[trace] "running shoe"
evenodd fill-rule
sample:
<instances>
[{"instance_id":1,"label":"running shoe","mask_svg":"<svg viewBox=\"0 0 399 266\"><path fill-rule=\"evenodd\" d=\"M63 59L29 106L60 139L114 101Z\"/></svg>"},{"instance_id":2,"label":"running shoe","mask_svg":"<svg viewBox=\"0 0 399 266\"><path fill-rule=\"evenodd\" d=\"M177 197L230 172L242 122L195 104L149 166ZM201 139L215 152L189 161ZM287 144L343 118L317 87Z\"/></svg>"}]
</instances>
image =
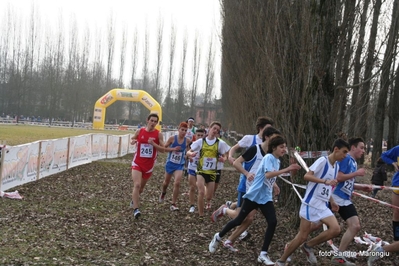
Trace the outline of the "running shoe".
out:
<instances>
[{"instance_id":1,"label":"running shoe","mask_svg":"<svg viewBox=\"0 0 399 266\"><path fill-rule=\"evenodd\" d=\"M141 213L139 209L138 208L134 210L133 213L135 218L138 219L141 215Z\"/></svg>"},{"instance_id":2,"label":"running shoe","mask_svg":"<svg viewBox=\"0 0 399 266\"><path fill-rule=\"evenodd\" d=\"M223 244L224 247L229 250L233 252L238 252L238 249L234 248L234 247L231 242L232 241L226 240Z\"/></svg>"},{"instance_id":3,"label":"running shoe","mask_svg":"<svg viewBox=\"0 0 399 266\"><path fill-rule=\"evenodd\" d=\"M285 266L286 263L284 262L280 262L282 261L277 260L274 265L275 266Z\"/></svg>"},{"instance_id":4,"label":"running shoe","mask_svg":"<svg viewBox=\"0 0 399 266\"><path fill-rule=\"evenodd\" d=\"M271 266L276 264L272 261L271 260L267 254L261 254L260 256L259 254L258 261L258 262L263 264L265 265L269 265Z\"/></svg>"},{"instance_id":5,"label":"running shoe","mask_svg":"<svg viewBox=\"0 0 399 266\"><path fill-rule=\"evenodd\" d=\"M290 255L286 260L286 262L291 262L292 258L291 256L293 255ZM288 244L286 244L284 249L284 253L288 247Z\"/></svg>"},{"instance_id":6,"label":"running shoe","mask_svg":"<svg viewBox=\"0 0 399 266\"><path fill-rule=\"evenodd\" d=\"M309 248L305 247L305 243L301 245L301 247L302 251L306 254L308 262L312 264L317 264L317 258L315 256L312 248Z\"/></svg>"},{"instance_id":7,"label":"running shoe","mask_svg":"<svg viewBox=\"0 0 399 266\"><path fill-rule=\"evenodd\" d=\"M173 203L170 207L170 210L173 211L177 211L180 209L174 204Z\"/></svg>"},{"instance_id":8,"label":"running shoe","mask_svg":"<svg viewBox=\"0 0 399 266\"><path fill-rule=\"evenodd\" d=\"M216 250L219 244L220 240L218 240L218 233L216 233L213 238L209 245L209 251L212 253L214 253Z\"/></svg>"},{"instance_id":9,"label":"running shoe","mask_svg":"<svg viewBox=\"0 0 399 266\"><path fill-rule=\"evenodd\" d=\"M159 202L162 203L164 202L164 200L166 193L161 193L159 197Z\"/></svg>"},{"instance_id":10,"label":"running shoe","mask_svg":"<svg viewBox=\"0 0 399 266\"><path fill-rule=\"evenodd\" d=\"M238 239L241 241L243 241L251 236L250 235L248 232L248 231L245 231L241 233Z\"/></svg>"},{"instance_id":11,"label":"running shoe","mask_svg":"<svg viewBox=\"0 0 399 266\"><path fill-rule=\"evenodd\" d=\"M227 208L231 209L230 208L232 203L232 201L226 201L225 206L226 204Z\"/></svg>"},{"instance_id":12,"label":"running shoe","mask_svg":"<svg viewBox=\"0 0 399 266\"><path fill-rule=\"evenodd\" d=\"M129 206L131 209L133 206L133 200L131 200Z\"/></svg>"},{"instance_id":13,"label":"running shoe","mask_svg":"<svg viewBox=\"0 0 399 266\"><path fill-rule=\"evenodd\" d=\"M372 249L370 253L371 254L368 259L367 265L370 266L372 266L374 261L375 261L381 258L380 255L381 254L384 252L384 249L380 246L375 245Z\"/></svg>"},{"instance_id":14,"label":"running shoe","mask_svg":"<svg viewBox=\"0 0 399 266\"><path fill-rule=\"evenodd\" d=\"M331 260L331 263L334 265L340 265L351 266L355 266L356 264L349 261L343 256L333 256Z\"/></svg>"},{"instance_id":15,"label":"running shoe","mask_svg":"<svg viewBox=\"0 0 399 266\"><path fill-rule=\"evenodd\" d=\"M213 222L217 222L218 221L216 220L224 215L223 211L225 207L226 209L226 205L223 205L221 206L214 212L213 213L211 216L211 219Z\"/></svg>"},{"instance_id":16,"label":"running shoe","mask_svg":"<svg viewBox=\"0 0 399 266\"><path fill-rule=\"evenodd\" d=\"M192 205L189 210L190 213L194 213L195 211L195 207L196 206Z\"/></svg>"},{"instance_id":17,"label":"running shoe","mask_svg":"<svg viewBox=\"0 0 399 266\"><path fill-rule=\"evenodd\" d=\"M209 202L207 205L206 203L205 210L210 210L211 209L211 205Z\"/></svg>"}]
</instances>

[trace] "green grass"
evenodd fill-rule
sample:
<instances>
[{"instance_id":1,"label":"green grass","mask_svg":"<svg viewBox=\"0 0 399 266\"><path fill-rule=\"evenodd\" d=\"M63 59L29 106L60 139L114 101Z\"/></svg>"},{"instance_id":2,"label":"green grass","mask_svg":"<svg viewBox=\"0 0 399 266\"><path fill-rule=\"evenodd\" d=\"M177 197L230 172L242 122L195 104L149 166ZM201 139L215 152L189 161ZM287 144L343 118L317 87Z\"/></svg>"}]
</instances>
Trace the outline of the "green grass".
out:
<instances>
[{"instance_id":1,"label":"green grass","mask_svg":"<svg viewBox=\"0 0 399 266\"><path fill-rule=\"evenodd\" d=\"M99 130L80 129L72 128L65 128L42 126L18 125L0 125L0 143L2 142L8 145L13 146L32 142L40 140L54 139L66 137L76 136L85 134L96 133L101 133L115 135L124 135L132 132L133 131Z\"/></svg>"}]
</instances>

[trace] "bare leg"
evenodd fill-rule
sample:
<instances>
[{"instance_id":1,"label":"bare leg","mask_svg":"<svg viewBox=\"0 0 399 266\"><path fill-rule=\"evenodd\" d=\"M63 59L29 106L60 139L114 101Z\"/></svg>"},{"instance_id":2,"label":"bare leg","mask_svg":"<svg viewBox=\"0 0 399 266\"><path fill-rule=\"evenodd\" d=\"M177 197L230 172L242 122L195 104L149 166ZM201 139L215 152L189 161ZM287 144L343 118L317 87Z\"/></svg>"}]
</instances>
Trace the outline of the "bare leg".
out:
<instances>
[{"instance_id":1,"label":"bare leg","mask_svg":"<svg viewBox=\"0 0 399 266\"><path fill-rule=\"evenodd\" d=\"M198 208L199 216L203 216L204 214L204 206L205 188L205 181L202 175L197 175L197 180L198 198L198 204L197 202Z\"/></svg>"},{"instance_id":2,"label":"bare leg","mask_svg":"<svg viewBox=\"0 0 399 266\"><path fill-rule=\"evenodd\" d=\"M349 218L346 221L348 227L346 231L342 237L339 248L339 251L344 251L348 248L349 244L353 241L353 239L357 234L360 230L360 222L358 216L353 216Z\"/></svg>"},{"instance_id":3,"label":"bare leg","mask_svg":"<svg viewBox=\"0 0 399 266\"><path fill-rule=\"evenodd\" d=\"M166 193L168 187L170 183L172 176L173 175L165 172L165 177L163 183L161 187L162 193Z\"/></svg>"},{"instance_id":4,"label":"bare leg","mask_svg":"<svg viewBox=\"0 0 399 266\"><path fill-rule=\"evenodd\" d=\"M189 201L190 205L194 205L195 203L195 199L196 183L196 177L191 175L190 174L188 178L189 182Z\"/></svg>"},{"instance_id":5,"label":"bare leg","mask_svg":"<svg viewBox=\"0 0 399 266\"><path fill-rule=\"evenodd\" d=\"M183 172L182 170L178 170L174 172L174 176L175 176L173 192L172 200L172 204L176 204L178 200L178 197L180 189L180 185L183 174Z\"/></svg>"}]
</instances>

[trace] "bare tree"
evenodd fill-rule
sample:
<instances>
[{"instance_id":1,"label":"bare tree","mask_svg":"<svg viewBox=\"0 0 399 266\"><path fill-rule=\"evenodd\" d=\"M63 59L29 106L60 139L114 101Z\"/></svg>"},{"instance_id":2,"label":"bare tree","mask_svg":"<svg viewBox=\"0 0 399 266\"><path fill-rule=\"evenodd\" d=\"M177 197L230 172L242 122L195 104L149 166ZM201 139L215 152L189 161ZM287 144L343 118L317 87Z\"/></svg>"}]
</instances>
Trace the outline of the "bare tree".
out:
<instances>
[{"instance_id":1,"label":"bare tree","mask_svg":"<svg viewBox=\"0 0 399 266\"><path fill-rule=\"evenodd\" d=\"M346 1L344 8L343 20L340 26L340 32L338 40L339 42L338 47L338 54L336 62L336 73L335 77L336 83L340 87L347 85L350 70L350 66L353 47L352 46L352 42L353 32L355 17L355 7L356 1ZM341 132L344 128L348 94L346 89L336 89L332 106L332 123L335 127L338 132Z\"/></svg>"},{"instance_id":2,"label":"bare tree","mask_svg":"<svg viewBox=\"0 0 399 266\"><path fill-rule=\"evenodd\" d=\"M398 131L399 130L397 117L399 117L399 109L396 105L399 101L399 66L397 66L395 73L394 81L394 85L391 91L389 102L388 115L389 120L388 139L388 145L387 149L389 149L393 147L398 144L399 144Z\"/></svg>"},{"instance_id":3,"label":"bare tree","mask_svg":"<svg viewBox=\"0 0 399 266\"><path fill-rule=\"evenodd\" d=\"M177 122L173 120L171 112L172 108L172 88L173 80L174 64L176 48L176 29L173 23L172 22L171 29L170 38L169 53L169 57L168 78L168 84L167 91L165 99L165 104L164 121L171 122Z\"/></svg>"},{"instance_id":4,"label":"bare tree","mask_svg":"<svg viewBox=\"0 0 399 266\"><path fill-rule=\"evenodd\" d=\"M177 123L184 120L183 116L183 112L185 103L184 98L185 100L185 88L186 84L185 79L185 72L187 56L187 33L185 30L184 34L183 39L181 63L181 66L179 78L179 84L177 96L177 99L175 107L175 112L176 116L178 119Z\"/></svg>"},{"instance_id":5,"label":"bare tree","mask_svg":"<svg viewBox=\"0 0 399 266\"><path fill-rule=\"evenodd\" d=\"M375 138L373 147L372 160L373 166L374 163L380 155L382 150L383 130L385 118L385 110L389 87L391 86L392 82L390 78L390 69L392 68L392 64L396 48L399 28L399 0L394 0L393 4L392 13L391 23L389 31L388 40L385 51L384 56L382 69L380 83L380 91L378 97L374 122L375 128Z\"/></svg>"},{"instance_id":6,"label":"bare tree","mask_svg":"<svg viewBox=\"0 0 399 266\"><path fill-rule=\"evenodd\" d=\"M121 49L120 58L120 67L118 87L123 88L124 86L123 81L125 65L126 50L127 40L126 31L126 27L124 27L122 31Z\"/></svg>"},{"instance_id":7,"label":"bare tree","mask_svg":"<svg viewBox=\"0 0 399 266\"><path fill-rule=\"evenodd\" d=\"M352 88L352 93L351 104L349 109L350 121L349 119L348 136L355 136L355 131L357 135L357 130L360 121L365 122L357 116L359 105L358 101L359 97L360 76L362 67L361 60L362 55L364 47L365 30L366 26L368 10L370 0L365 0L363 3L362 10L360 18L360 26L357 46L354 59L354 73L353 82L356 86ZM366 137L366 135L363 136Z\"/></svg>"},{"instance_id":8,"label":"bare tree","mask_svg":"<svg viewBox=\"0 0 399 266\"><path fill-rule=\"evenodd\" d=\"M161 76L163 52L163 32L164 24L163 17L159 16L157 32L156 41L156 48L155 52L156 56L155 69L156 67L155 78L155 88L152 97L159 102L161 102L162 97L161 84L160 86L161 80Z\"/></svg>"},{"instance_id":9,"label":"bare tree","mask_svg":"<svg viewBox=\"0 0 399 266\"><path fill-rule=\"evenodd\" d=\"M198 87L198 79L200 71L201 55L201 48L199 44L200 41L198 36L198 32L196 32L194 40L194 51L193 58L192 79L192 87L190 93L190 115L194 115L194 110L196 99Z\"/></svg>"},{"instance_id":10,"label":"bare tree","mask_svg":"<svg viewBox=\"0 0 399 266\"><path fill-rule=\"evenodd\" d=\"M132 58L131 60L132 64L132 68L130 84L130 88L132 89L136 89L135 78L137 69L138 59L138 34L137 27L135 27L133 35L132 50ZM128 117L130 124L133 124L132 119L133 121L133 109L138 109L138 103L129 102Z\"/></svg>"},{"instance_id":11,"label":"bare tree","mask_svg":"<svg viewBox=\"0 0 399 266\"><path fill-rule=\"evenodd\" d=\"M150 58L149 57L150 53L149 49L149 32L148 21L146 21L146 25L145 32L144 40L143 55L144 55L143 62L143 68L142 73L143 81L142 85L143 87L142 89L150 93L151 93L150 89L149 74L149 62ZM145 107L141 105L140 106L140 120L144 122L147 116L147 111Z\"/></svg>"},{"instance_id":12,"label":"bare tree","mask_svg":"<svg viewBox=\"0 0 399 266\"><path fill-rule=\"evenodd\" d=\"M375 66L376 55L375 54L376 43L378 30L378 25L380 14L382 2L381 0L375 0L373 7L373 18L371 27L370 31L369 44L368 42L367 52L364 71L364 84L361 86L359 94L357 113L356 116L362 119L363 123L359 123L357 127L354 135L367 136L367 133L369 125L369 118L371 114L369 111L370 96L370 92L372 87L372 82L371 78L373 75L372 71Z\"/></svg>"},{"instance_id":13,"label":"bare tree","mask_svg":"<svg viewBox=\"0 0 399 266\"><path fill-rule=\"evenodd\" d=\"M213 41L213 37L210 38L206 61L205 78L205 89L203 105L203 121L208 123L211 121L208 121L208 117L206 117L208 104L210 103L212 98L214 86L214 65L215 55Z\"/></svg>"}]
</instances>

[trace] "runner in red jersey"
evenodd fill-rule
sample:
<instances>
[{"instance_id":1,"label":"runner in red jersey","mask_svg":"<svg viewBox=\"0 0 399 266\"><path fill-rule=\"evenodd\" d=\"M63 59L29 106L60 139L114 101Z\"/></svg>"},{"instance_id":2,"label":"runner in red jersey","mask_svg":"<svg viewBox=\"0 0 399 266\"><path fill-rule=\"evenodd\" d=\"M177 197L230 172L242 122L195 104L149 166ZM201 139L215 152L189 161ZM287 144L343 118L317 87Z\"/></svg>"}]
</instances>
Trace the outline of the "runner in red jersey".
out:
<instances>
[{"instance_id":1,"label":"runner in red jersey","mask_svg":"<svg viewBox=\"0 0 399 266\"><path fill-rule=\"evenodd\" d=\"M157 157L157 150L161 152L170 152L179 148L165 148L162 133L155 129L155 127L160 119L157 114L152 113L147 118L147 124L145 128L141 128L137 130L131 141L131 144L137 144L137 151L134 156L132 163L132 170L133 188L131 206L134 210L133 213L136 220L141 214L139 209L140 203L139 195L142 193L147 182L151 176Z\"/></svg>"}]
</instances>

